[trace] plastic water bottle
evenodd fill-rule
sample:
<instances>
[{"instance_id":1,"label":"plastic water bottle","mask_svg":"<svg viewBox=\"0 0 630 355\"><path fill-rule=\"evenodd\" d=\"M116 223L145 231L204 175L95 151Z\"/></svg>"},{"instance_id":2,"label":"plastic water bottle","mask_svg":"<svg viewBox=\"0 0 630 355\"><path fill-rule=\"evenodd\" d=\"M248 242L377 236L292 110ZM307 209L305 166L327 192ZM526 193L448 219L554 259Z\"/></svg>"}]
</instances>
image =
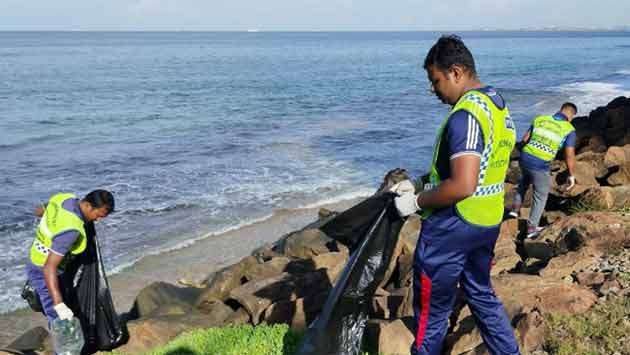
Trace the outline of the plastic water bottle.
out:
<instances>
[{"instance_id":1,"label":"plastic water bottle","mask_svg":"<svg viewBox=\"0 0 630 355\"><path fill-rule=\"evenodd\" d=\"M80 322L75 316L72 319L68 320L55 319L52 324L52 328L53 344L56 355L79 355L84 344L84 340Z\"/></svg>"}]
</instances>

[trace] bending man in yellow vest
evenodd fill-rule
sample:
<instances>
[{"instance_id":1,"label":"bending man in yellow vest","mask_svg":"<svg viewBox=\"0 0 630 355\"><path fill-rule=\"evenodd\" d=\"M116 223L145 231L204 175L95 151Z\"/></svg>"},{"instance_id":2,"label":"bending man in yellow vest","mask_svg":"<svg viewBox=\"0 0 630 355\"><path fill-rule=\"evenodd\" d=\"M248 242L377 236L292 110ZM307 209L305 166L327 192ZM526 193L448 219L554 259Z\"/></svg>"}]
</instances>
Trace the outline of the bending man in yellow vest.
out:
<instances>
[{"instance_id":1,"label":"bending man in yellow vest","mask_svg":"<svg viewBox=\"0 0 630 355\"><path fill-rule=\"evenodd\" d=\"M575 147L576 135L574 127L570 123L577 113L577 108L573 103L567 102L561 106L561 110L552 116L546 115L535 117L531 126L524 136L522 141L523 147L521 152L519 164L521 169L521 176L510 214L514 217L518 217L523 198L530 184L533 185L533 199L528 223L527 238L535 238L541 230L539 223L545 207L551 184L550 164L560 149L564 148L565 157L569 173L568 182L568 190L575 185L574 171L575 161Z\"/></svg>"},{"instance_id":2,"label":"bending man in yellow vest","mask_svg":"<svg viewBox=\"0 0 630 355\"><path fill-rule=\"evenodd\" d=\"M31 285L38 294L45 314L50 324L56 319L71 319L74 315L72 311L64 302L59 277L63 271L63 267L73 257L81 253L86 249L87 239L84 223L97 221L105 217L114 210L114 199L112 194L105 190L93 190L80 201L75 195L68 193L60 193L52 196L44 208L37 208L36 213L41 219L36 231L36 235L30 250L30 257L27 266L28 277Z\"/></svg>"},{"instance_id":3,"label":"bending man in yellow vest","mask_svg":"<svg viewBox=\"0 0 630 355\"><path fill-rule=\"evenodd\" d=\"M490 266L503 214L504 181L511 152L515 143L515 128L504 100L496 90L481 83L477 76L473 56L457 36L446 36L439 39L426 56L424 64L432 90L443 103L451 105L452 109L438 130L429 182L420 194L405 193L395 199L396 208L403 217L422 209L424 219L414 258L414 281L415 341L410 349L412 354L441 354L443 341L447 332L448 318L452 310L458 284L462 288L486 345L491 354L519 354L518 346L509 320L501 302L495 295L490 282Z\"/></svg>"}]
</instances>

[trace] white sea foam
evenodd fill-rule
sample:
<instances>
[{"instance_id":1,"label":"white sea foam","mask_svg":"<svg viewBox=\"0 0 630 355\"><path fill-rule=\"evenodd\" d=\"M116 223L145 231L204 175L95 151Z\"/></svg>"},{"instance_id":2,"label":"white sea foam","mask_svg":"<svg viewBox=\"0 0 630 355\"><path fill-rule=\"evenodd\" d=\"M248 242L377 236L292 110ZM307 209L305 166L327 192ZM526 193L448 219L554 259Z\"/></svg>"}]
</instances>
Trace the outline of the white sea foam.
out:
<instances>
[{"instance_id":1,"label":"white sea foam","mask_svg":"<svg viewBox=\"0 0 630 355\"><path fill-rule=\"evenodd\" d=\"M234 225L226 227L194 237L178 243L169 247L161 248L157 248L152 252L140 256L131 261L117 265L108 273L114 274L122 271L127 268L132 266L145 256L156 255L185 248L191 246L196 242L207 238L223 234L266 221L274 217L275 212L258 218L248 219ZM292 210L314 209L326 205L333 204L365 197L369 196L375 191L372 189L362 188L358 190L346 193L333 197L322 199L312 203L290 209Z\"/></svg>"},{"instance_id":2,"label":"white sea foam","mask_svg":"<svg viewBox=\"0 0 630 355\"><path fill-rule=\"evenodd\" d=\"M574 102L578 107L580 114L586 114L590 111L600 106L604 106L617 96L630 96L630 89L619 84L602 82L596 82L586 81L567 84L560 86L559 89L562 93L566 93L568 96L567 100Z\"/></svg>"}]
</instances>

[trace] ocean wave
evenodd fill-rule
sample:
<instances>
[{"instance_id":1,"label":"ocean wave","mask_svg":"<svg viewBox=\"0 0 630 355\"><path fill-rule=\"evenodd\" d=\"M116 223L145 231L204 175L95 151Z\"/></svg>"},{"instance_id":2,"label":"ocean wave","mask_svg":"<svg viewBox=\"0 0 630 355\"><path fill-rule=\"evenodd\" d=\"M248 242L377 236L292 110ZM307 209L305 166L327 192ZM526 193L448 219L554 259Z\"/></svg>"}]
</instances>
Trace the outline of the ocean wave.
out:
<instances>
[{"instance_id":1,"label":"ocean wave","mask_svg":"<svg viewBox=\"0 0 630 355\"><path fill-rule=\"evenodd\" d=\"M578 106L578 110L583 113L587 112L600 106L604 106L614 98L621 96L630 96L630 88L620 84L605 82L586 81L584 82L577 82L563 85L557 88L559 91L568 95L568 100L572 101Z\"/></svg>"},{"instance_id":2,"label":"ocean wave","mask_svg":"<svg viewBox=\"0 0 630 355\"><path fill-rule=\"evenodd\" d=\"M158 248L151 252L138 257L130 261L117 265L110 271L112 274L120 272L127 268L132 266L146 256L157 255L185 248L190 246L199 241L212 237L217 236L270 220L280 214L285 214L300 210L310 209L314 209L319 207L367 197L374 193L374 189L361 188L361 189L336 196L322 199L315 202L299 206L295 208L277 209L271 213L257 218L252 218L244 220L236 224L196 236L168 247Z\"/></svg>"},{"instance_id":3,"label":"ocean wave","mask_svg":"<svg viewBox=\"0 0 630 355\"><path fill-rule=\"evenodd\" d=\"M155 207L137 208L126 209L119 211L115 212L116 216L126 216L124 215L140 216L160 214L177 210L199 208L203 207L193 203L183 202L185 203L178 203L174 204Z\"/></svg>"},{"instance_id":4,"label":"ocean wave","mask_svg":"<svg viewBox=\"0 0 630 355\"><path fill-rule=\"evenodd\" d=\"M628 70L620 70L616 72L616 74L625 75L630 75L630 69L626 69Z\"/></svg>"}]
</instances>

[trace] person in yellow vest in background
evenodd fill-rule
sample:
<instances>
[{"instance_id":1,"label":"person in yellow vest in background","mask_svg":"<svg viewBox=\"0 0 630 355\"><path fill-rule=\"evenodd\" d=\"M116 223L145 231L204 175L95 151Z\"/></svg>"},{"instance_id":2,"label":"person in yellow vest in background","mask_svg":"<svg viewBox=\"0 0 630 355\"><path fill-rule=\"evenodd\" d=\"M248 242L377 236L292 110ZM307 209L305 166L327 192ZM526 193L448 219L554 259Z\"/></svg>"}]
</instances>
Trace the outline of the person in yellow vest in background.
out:
<instances>
[{"instance_id":1,"label":"person in yellow vest in background","mask_svg":"<svg viewBox=\"0 0 630 355\"><path fill-rule=\"evenodd\" d=\"M518 217L523 198L530 184L533 185L533 197L531 209L528 221L527 238L535 238L542 229L539 225L544 210L551 185L550 164L560 149L564 148L564 153L569 174L567 189L571 189L575 184L575 150L576 134L571 122L577 113L577 106L569 101L561 106L560 111L553 115L543 115L535 118L519 145L523 146L519 163L521 170L521 175L510 213L512 217Z\"/></svg>"},{"instance_id":2,"label":"person in yellow vest in background","mask_svg":"<svg viewBox=\"0 0 630 355\"><path fill-rule=\"evenodd\" d=\"M52 196L46 205L36 209L35 213L41 220L36 231L36 235L30 249L29 261L26 268L29 282L38 295L42 305L43 311L51 326L55 319L71 319L75 316L72 311L64 302L59 277L63 271L63 267L75 256L83 252L87 245L87 237L84 224L88 222L95 222L107 216L114 211L115 204L113 195L109 191L103 190L94 190L80 200L72 193L60 193Z\"/></svg>"},{"instance_id":3,"label":"person in yellow vest in background","mask_svg":"<svg viewBox=\"0 0 630 355\"><path fill-rule=\"evenodd\" d=\"M503 216L504 182L516 136L515 127L503 98L494 88L482 84L477 75L473 56L458 36L442 36L428 52L424 64L432 90L442 102L453 107L438 129L429 179L422 192L416 195L412 192L402 193L394 200L400 216L407 216L421 209L424 218L414 257L413 270L415 342L411 346L412 355L441 354L448 323L459 285L474 316L483 339L490 353L507 355L520 354L510 321L501 302L491 288L490 267Z\"/></svg>"}]
</instances>

